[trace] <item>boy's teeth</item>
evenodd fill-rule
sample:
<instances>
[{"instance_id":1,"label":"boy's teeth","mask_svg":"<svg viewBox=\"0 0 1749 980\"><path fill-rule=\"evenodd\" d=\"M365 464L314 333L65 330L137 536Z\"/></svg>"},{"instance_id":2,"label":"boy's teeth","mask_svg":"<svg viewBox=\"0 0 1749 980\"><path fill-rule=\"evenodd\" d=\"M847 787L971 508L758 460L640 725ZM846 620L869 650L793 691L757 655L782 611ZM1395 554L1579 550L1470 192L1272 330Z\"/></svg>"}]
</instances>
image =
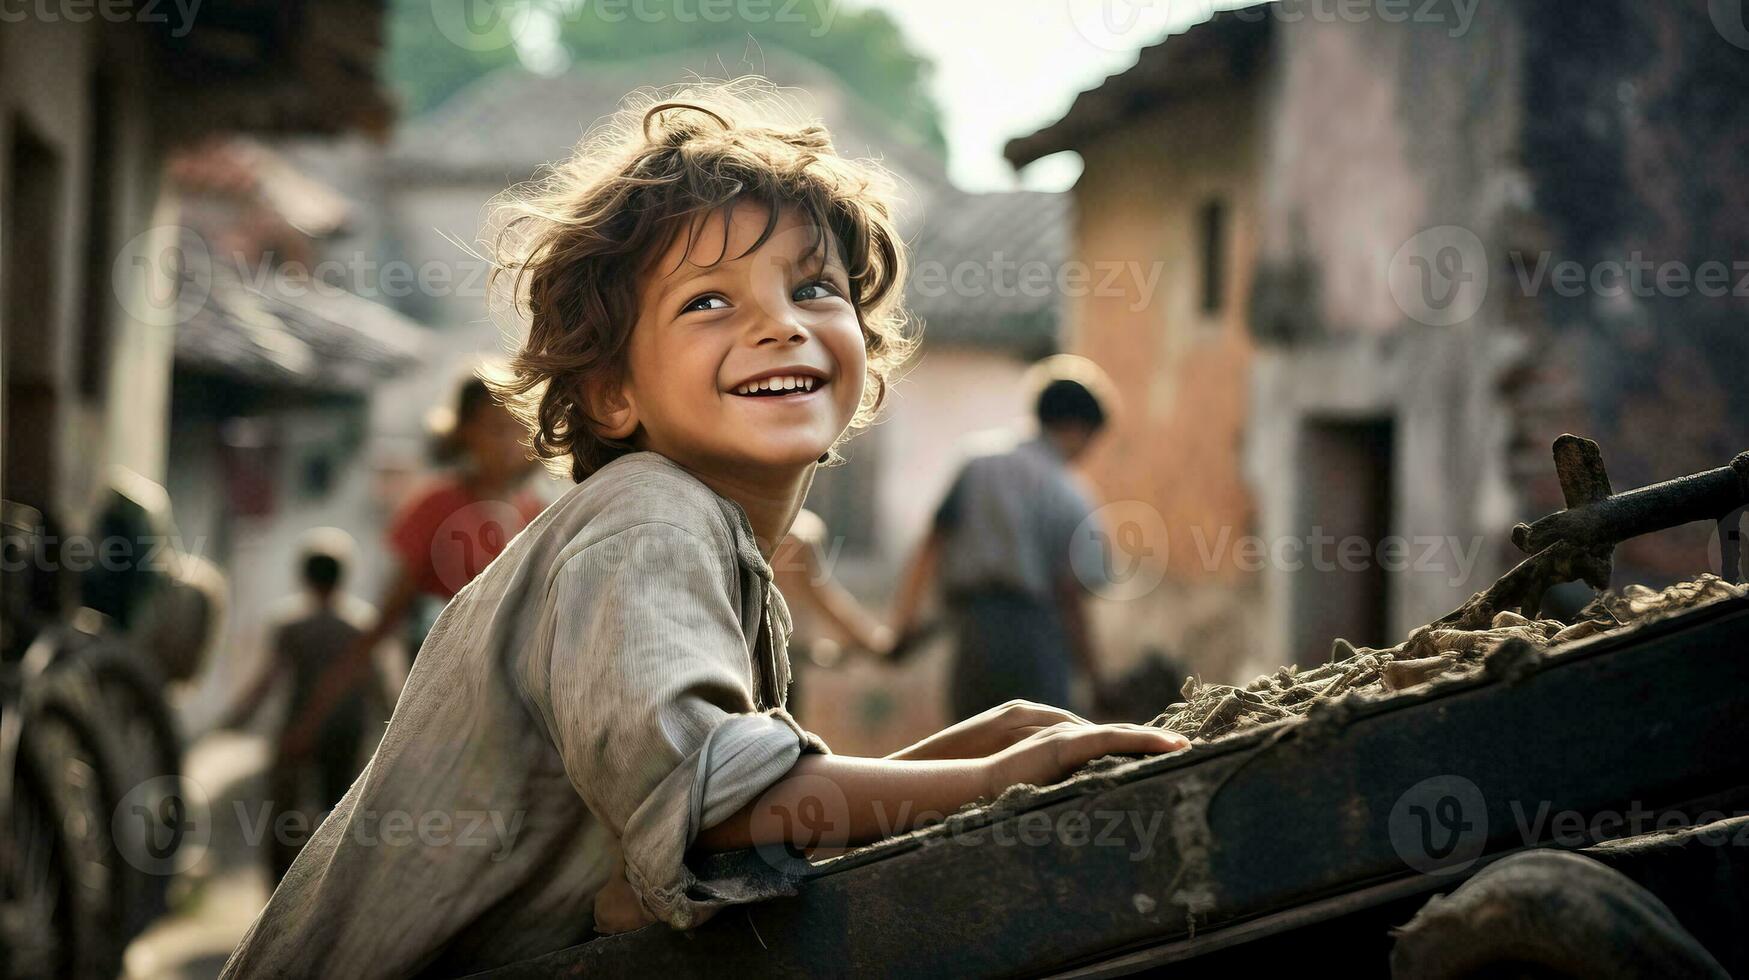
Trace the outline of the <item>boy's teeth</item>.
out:
<instances>
[{"instance_id":1,"label":"boy's teeth","mask_svg":"<svg viewBox=\"0 0 1749 980\"><path fill-rule=\"evenodd\" d=\"M737 393L745 395L765 391L789 391L794 390L811 391L815 387L817 379L805 376L781 376L761 380L743 385L737 389Z\"/></svg>"}]
</instances>

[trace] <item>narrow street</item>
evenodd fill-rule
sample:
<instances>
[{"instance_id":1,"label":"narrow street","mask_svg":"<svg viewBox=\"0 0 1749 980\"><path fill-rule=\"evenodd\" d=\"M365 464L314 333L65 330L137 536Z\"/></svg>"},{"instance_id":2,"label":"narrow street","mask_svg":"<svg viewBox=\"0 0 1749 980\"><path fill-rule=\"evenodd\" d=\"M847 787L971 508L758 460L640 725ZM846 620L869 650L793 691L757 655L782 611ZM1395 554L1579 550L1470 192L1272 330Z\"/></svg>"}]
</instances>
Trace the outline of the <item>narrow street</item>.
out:
<instances>
[{"instance_id":1,"label":"narrow street","mask_svg":"<svg viewBox=\"0 0 1749 980\"><path fill-rule=\"evenodd\" d=\"M205 822L210 831L208 846L193 869L175 884L171 894L172 911L131 943L124 960L127 980L204 980L218 976L228 956L271 893L264 862L245 838L245 821L238 818L237 804L244 804L244 814L252 813L264 794L263 782L268 750L266 739L252 734L218 733L195 742L187 756L186 775L207 795L209 806Z\"/></svg>"}]
</instances>

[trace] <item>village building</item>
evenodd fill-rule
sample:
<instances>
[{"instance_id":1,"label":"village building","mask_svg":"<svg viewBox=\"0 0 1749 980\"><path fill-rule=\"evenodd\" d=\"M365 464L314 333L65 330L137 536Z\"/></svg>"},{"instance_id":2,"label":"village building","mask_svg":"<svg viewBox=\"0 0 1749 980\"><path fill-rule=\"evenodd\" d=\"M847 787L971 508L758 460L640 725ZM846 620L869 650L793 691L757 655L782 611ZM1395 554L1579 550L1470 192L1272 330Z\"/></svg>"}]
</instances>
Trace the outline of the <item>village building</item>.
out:
<instances>
[{"instance_id":1,"label":"village building","mask_svg":"<svg viewBox=\"0 0 1749 980\"><path fill-rule=\"evenodd\" d=\"M1160 566L1160 587L1106 603L1103 620L1113 635L1150 636L1212 680L1241 681L1280 662L1324 663L1333 636L1380 646L1456 606L1521 557L1506 539L1511 526L1562 507L1547 455L1554 436L1569 430L1600 441L1617 490L1727 463L1745 432L1743 297L1721 270L1749 251L1738 165L1744 132L1723 80L1744 81L1749 61L1700 5L1590 5L1582 18L1558 4L1483 4L1462 24L1447 6L1439 18L1314 18L1292 3L1233 10L1141 51L1136 66L1081 94L1062 119L1006 147L1016 167L1064 150L1081 155L1070 259L1093 267L1158 266L1157 283L1132 275L1068 300L1064 346L1105 366L1127 407L1092 473L1108 501L1141 501L1136 553ZM1705 527L1621 548L1616 569L1622 581L1670 581L1706 568ZM1550 268L1579 269L1580 288L1548 279ZM1718 278L1704 295L1693 277L1705 266Z\"/></svg>"}]
</instances>

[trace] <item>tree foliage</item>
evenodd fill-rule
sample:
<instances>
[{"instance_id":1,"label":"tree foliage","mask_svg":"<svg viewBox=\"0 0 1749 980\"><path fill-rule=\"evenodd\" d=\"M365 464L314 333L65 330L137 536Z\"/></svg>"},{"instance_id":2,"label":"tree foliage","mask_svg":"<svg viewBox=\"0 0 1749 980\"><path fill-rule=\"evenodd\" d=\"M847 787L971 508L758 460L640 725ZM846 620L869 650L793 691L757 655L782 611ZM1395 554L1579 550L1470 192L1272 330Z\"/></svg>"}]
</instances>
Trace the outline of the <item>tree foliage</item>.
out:
<instances>
[{"instance_id":1,"label":"tree foliage","mask_svg":"<svg viewBox=\"0 0 1749 980\"><path fill-rule=\"evenodd\" d=\"M848 88L919 143L939 149L945 145L937 108L927 89L932 65L909 48L895 23L883 11L846 9L839 0L390 0L386 75L408 116L427 111L487 72L537 62L542 39L555 39L572 61L589 62L628 60L681 51L711 50L729 75L757 71L765 48L776 46L812 60L840 77Z\"/></svg>"}]
</instances>

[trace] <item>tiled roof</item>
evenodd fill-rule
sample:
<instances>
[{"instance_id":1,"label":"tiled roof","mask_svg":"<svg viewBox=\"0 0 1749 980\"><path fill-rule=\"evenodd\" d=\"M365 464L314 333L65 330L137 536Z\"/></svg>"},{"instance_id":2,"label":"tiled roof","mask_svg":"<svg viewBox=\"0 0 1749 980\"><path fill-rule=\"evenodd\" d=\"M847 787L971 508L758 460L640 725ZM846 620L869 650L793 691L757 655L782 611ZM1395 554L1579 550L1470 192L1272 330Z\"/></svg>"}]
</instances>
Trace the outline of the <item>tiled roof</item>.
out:
<instances>
[{"instance_id":1,"label":"tiled roof","mask_svg":"<svg viewBox=\"0 0 1749 980\"><path fill-rule=\"evenodd\" d=\"M191 316L177 328L175 357L177 368L224 374L262 386L343 393L362 393L380 379L415 364L424 339L423 331L412 321L383 306L337 288L316 287L306 281L270 278L263 289L250 284L228 263L215 263L210 276L210 291Z\"/></svg>"},{"instance_id":2,"label":"tiled roof","mask_svg":"<svg viewBox=\"0 0 1749 980\"><path fill-rule=\"evenodd\" d=\"M1055 351L1063 294L1060 278L1067 254L1070 194L1019 191L974 194L954 191L934 199L911 246L911 268L907 288L907 305L923 325L924 346L937 344L1003 348L1029 358Z\"/></svg>"},{"instance_id":3,"label":"tiled roof","mask_svg":"<svg viewBox=\"0 0 1749 980\"><path fill-rule=\"evenodd\" d=\"M1175 98L1191 96L1251 75L1262 62L1271 34L1272 18L1265 8L1254 7L1243 10L1227 11L1140 51L1135 66L1110 76L1095 87L1079 94L1063 118L1029 135L1010 140L1003 154L1017 168L1050 154L1078 147L1087 137L1108 131L1134 114Z\"/></svg>"}]
</instances>

